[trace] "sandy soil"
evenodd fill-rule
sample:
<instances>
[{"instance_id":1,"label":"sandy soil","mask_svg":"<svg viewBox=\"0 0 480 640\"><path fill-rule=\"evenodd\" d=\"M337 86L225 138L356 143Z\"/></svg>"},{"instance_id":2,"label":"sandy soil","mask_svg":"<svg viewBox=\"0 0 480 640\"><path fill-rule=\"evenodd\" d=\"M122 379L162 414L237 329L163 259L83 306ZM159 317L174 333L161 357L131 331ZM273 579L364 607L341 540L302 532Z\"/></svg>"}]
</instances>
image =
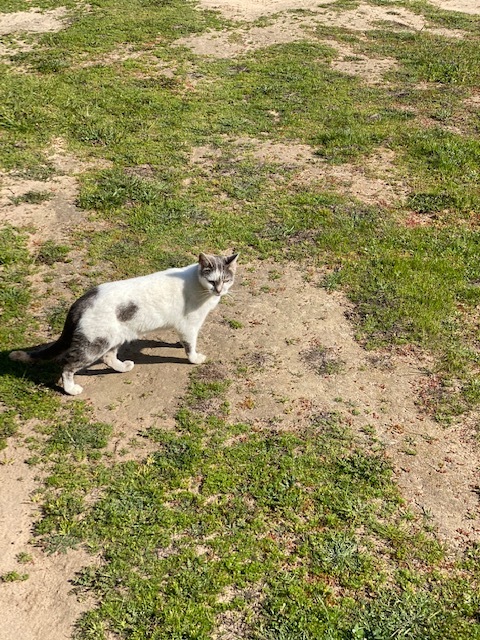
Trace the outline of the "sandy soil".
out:
<instances>
[{"instance_id":1,"label":"sandy soil","mask_svg":"<svg viewBox=\"0 0 480 640\"><path fill-rule=\"evenodd\" d=\"M280 266L263 263L242 266L235 294L208 319L199 343L215 367L236 380L229 393L233 419L249 422L253 429L296 429L315 412L338 411L362 437L364 427L374 430L391 458L398 483L411 509L430 517L440 536L455 547L480 538L480 514L476 487L480 456L473 434L473 417L446 431L417 410L416 400L425 382L424 371L431 365L424 355L406 350L381 353L366 352L354 339L353 328L347 319L350 308L342 294L329 294L315 282L319 274L309 273L308 283L299 270L290 267L271 279ZM79 568L96 560L79 550L48 557L29 543L36 514L35 492L40 482L35 470L24 462L30 454L20 439L12 439L0 460L0 574L13 570L30 575L26 581L0 584L0 640L62 640L71 637L73 622L89 604L76 601L69 582ZM109 448L120 459L145 456L147 449L131 447L130 442L140 428L151 425L173 429L175 408L185 391L191 367L171 334L158 334L129 347L137 366L128 374L115 374L99 364L79 377L96 417L113 423L115 431ZM252 49L294 39L313 38L316 24L340 26L361 31L373 28L378 21L387 21L392 27L413 30L430 28L423 18L399 7L361 5L357 9L334 13L328 6L332 0L269 0L261 3L250 0L201 0L200 7L218 10L240 24L228 34L220 32L178 41L203 55L235 56ZM31 228L31 248L48 239L59 241L86 219L75 206L77 177L87 166L65 153L59 141L53 142L50 159L62 174L42 184L0 174L0 219ZM367 202L393 204L404 196L404 186L395 172L390 152L380 149L366 166L343 165L332 169L313 156L312 149L299 145L274 145L264 141L251 139L235 141L239 153L252 155L259 161L293 166L292 180L325 183ZM33 8L29 12L0 14L0 35L55 31L65 26L66 10L43 11ZM325 40L339 53L332 64L339 71L368 77L370 82L382 81L382 74L396 63L391 60L354 57L347 45ZM480 14L478 0L431 0L432 4L448 10ZM337 374L319 375L315 365L320 346L340 366ZM48 191L52 198L40 204L15 203L15 199L34 190ZM205 166L215 162L215 153L209 148L193 150L192 161ZM249 27L248 23L266 15L272 19L265 27ZM33 557L30 564L20 565L16 556L25 551ZM244 378L232 375L239 362L248 368ZM311 11L308 17L285 13L300 8ZM234 331L226 321L233 317L244 326ZM43 295L45 285L37 280L34 284ZM441 32L458 38L460 32ZM68 268L60 277L69 278Z\"/></svg>"},{"instance_id":2,"label":"sandy soil","mask_svg":"<svg viewBox=\"0 0 480 640\"><path fill-rule=\"evenodd\" d=\"M42 181L25 179L21 180L10 176L0 175L2 183L2 189L0 193L0 205L2 212L2 222L35 229L34 236L40 240L59 240L67 235L82 221L83 215L73 204L77 194L77 180L71 176L57 176L50 180ZM48 194L49 199L40 204L25 202L14 204L17 198L21 198L32 192L38 192Z\"/></svg>"},{"instance_id":3,"label":"sandy soil","mask_svg":"<svg viewBox=\"0 0 480 640\"><path fill-rule=\"evenodd\" d=\"M283 12L301 9L314 12L320 7L333 3L335 0L268 0L263 2L259 2L254 0L228 0L224 1L214 0L200 0L200 5L206 9L217 10L227 17L234 20L240 20L253 21L263 16L267 16ZM480 14L480 7L477 0L428 0L439 8L473 14Z\"/></svg>"},{"instance_id":4,"label":"sandy soil","mask_svg":"<svg viewBox=\"0 0 480 640\"><path fill-rule=\"evenodd\" d=\"M480 15L480 5L478 0L429 0L430 3L442 9L446 10L453 11L475 15Z\"/></svg>"},{"instance_id":5,"label":"sandy soil","mask_svg":"<svg viewBox=\"0 0 480 640\"><path fill-rule=\"evenodd\" d=\"M8 448L0 457L0 556L0 574L13 570L29 576L27 580L0 584L0 607L1 613L0 640L65 640L71 637L72 626L81 613L87 609L90 603L80 601L70 593L71 587L69 580L83 567L94 563L95 559L82 550L72 550L65 554L48 555L31 544L32 532L32 523L38 515L35 499L35 492L39 485L38 469L25 463L32 453L20 442L12 440ZM19 553L28 553L32 559L24 564L17 562L16 558Z\"/></svg>"},{"instance_id":6,"label":"sandy soil","mask_svg":"<svg viewBox=\"0 0 480 640\"><path fill-rule=\"evenodd\" d=\"M28 11L0 14L0 35L25 32L32 33L42 33L59 31L64 28L67 11L63 6L55 9L44 11L37 8L33 8Z\"/></svg>"},{"instance_id":7,"label":"sandy soil","mask_svg":"<svg viewBox=\"0 0 480 640\"><path fill-rule=\"evenodd\" d=\"M28 11L0 14L0 36L8 35L14 38L6 44L0 42L0 59L4 62L9 62L8 56L16 52L27 51L31 50L35 46L30 42L24 42L23 37L27 34L38 34L59 31L65 27L66 23L67 10L63 6L55 9L47 11L43 11L37 8L33 8Z\"/></svg>"},{"instance_id":8,"label":"sandy soil","mask_svg":"<svg viewBox=\"0 0 480 640\"><path fill-rule=\"evenodd\" d=\"M316 184L322 189L328 188L340 190L367 204L374 204L382 206L391 206L402 202L409 191L394 167L394 152L380 148L366 160L362 159L362 165L347 163L332 165L315 155L313 149L307 145L299 144L272 143L271 141L244 137L244 138L232 140L236 156L251 157L262 163L287 168L290 172L290 180L292 184L307 184L311 187ZM216 149L207 146L193 148L190 161L203 167L208 174L217 161L221 160L221 153Z\"/></svg>"},{"instance_id":9,"label":"sandy soil","mask_svg":"<svg viewBox=\"0 0 480 640\"><path fill-rule=\"evenodd\" d=\"M434 28L421 16L402 7L374 6L362 2L357 8L340 12L321 6L326 3L313 3L308 0L301 2L281 2L290 9L308 9L309 15L282 14L274 18L268 26L256 27L243 23L238 28L219 31L211 31L205 34L189 36L177 40L175 44L189 47L198 55L225 58L233 58L253 50L268 46L305 39L315 39L315 27L320 26L339 27L359 33L374 29L380 24L384 29L386 24L392 29L414 31L426 30L433 34L456 38L464 37L462 31ZM259 4L252 3L253 12L249 13L247 3L241 4L227 2L214 6L226 17L251 21L258 17ZM344 63L342 69L353 74L365 75L366 56L360 56L364 64L359 66L357 60L351 65L347 65L345 53L346 47L333 41L327 41L332 46L338 49L339 61ZM381 59L377 61L373 59L367 63L376 77L391 66L393 61ZM214 8L211 0L201 0L200 4L206 8Z\"/></svg>"}]
</instances>

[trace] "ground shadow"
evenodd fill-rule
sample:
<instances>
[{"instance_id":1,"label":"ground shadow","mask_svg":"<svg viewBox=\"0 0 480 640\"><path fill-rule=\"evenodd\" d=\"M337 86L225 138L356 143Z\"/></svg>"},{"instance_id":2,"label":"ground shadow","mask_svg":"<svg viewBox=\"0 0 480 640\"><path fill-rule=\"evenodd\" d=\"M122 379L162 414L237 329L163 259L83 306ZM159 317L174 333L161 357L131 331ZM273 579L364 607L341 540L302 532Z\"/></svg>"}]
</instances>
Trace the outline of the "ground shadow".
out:
<instances>
[{"instance_id":1,"label":"ground shadow","mask_svg":"<svg viewBox=\"0 0 480 640\"><path fill-rule=\"evenodd\" d=\"M50 361L29 364L10 360L9 356L10 350L0 351L0 375L11 376L29 381L58 391L64 391L59 385L59 381L62 371L62 366L60 362ZM178 342L168 342L147 339L134 341L123 346L119 351L120 360L131 359L136 364L148 365L173 363L189 365L185 352L177 357L171 355L151 354L143 353L142 349L153 349L172 348L184 350L182 344ZM107 366L103 369L85 369L75 374L81 376L118 374ZM28 351L36 349L39 345L24 347L23 350Z\"/></svg>"},{"instance_id":2,"label":"ground shadow","mask_svg":"<svg viewBox=\"0 0 480 640\"><path fill-rule=\"evenodd\" d=\"M10 376L29 381L37 385L45 386L57 390L61 389L58 384L62 369L60 364L52 361L48 362L42 362L31 364L10 360L9 355L12 350L4 350L0 352L0 376ZM32 349L36 347L28 347L28 349Z\"/></svg>"},{"instance_id":3,"label":"ground shadow","mask_svg":"<svg viewBox=\"0 0 480 640\"><path fill-rule=\"evenodd\" d=\"M179 355L178 357L170 355L152 354L143 353L143 349L150 349L173 348L183 350L183 346L180 342L172 343L168 343L163 341L151 340L137 340L123 346L119 349L118 356L120 360L132 360L137 365L167 364L170 363L190 365L184 351L183 352L183 357ZM119 373L106 366L101 369L85 369L75 374L81 376L86 376L118 374Z\"/></svg>"}]
</instances>

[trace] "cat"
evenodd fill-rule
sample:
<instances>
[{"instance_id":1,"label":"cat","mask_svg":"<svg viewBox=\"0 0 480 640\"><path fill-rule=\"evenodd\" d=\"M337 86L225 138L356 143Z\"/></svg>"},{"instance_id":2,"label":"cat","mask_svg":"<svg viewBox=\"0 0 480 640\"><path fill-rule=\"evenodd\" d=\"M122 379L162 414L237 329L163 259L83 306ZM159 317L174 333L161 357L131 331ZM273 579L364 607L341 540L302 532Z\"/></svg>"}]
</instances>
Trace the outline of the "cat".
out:
<instances>
[{"instance_id":1,"label":"cat","mask_svg":"<svg viewBox=\"0 0 480 640\"><path fill-rule=\"evenodd\" d=\"M116 356L119 347L151 331L163 328L175 329L184 347L189 363L202 364L207 357L196 351L197 336L206 318L232 286L236 270L238 254L225 257L201 253L197 262L182 268L172 268L144 276L101 284L87 292L70 307L61 335L56 342L40 346L28 351L12 351L9 357L13 360L27 363L45 360L57 360L63 364L62 378L64 391L71 395L77 395L84 391L82 387L74 382L74 374L101 359L111 368L119 372L131 371L135 362L128 360L122 361Z\"/></svg>"}]
</instances>

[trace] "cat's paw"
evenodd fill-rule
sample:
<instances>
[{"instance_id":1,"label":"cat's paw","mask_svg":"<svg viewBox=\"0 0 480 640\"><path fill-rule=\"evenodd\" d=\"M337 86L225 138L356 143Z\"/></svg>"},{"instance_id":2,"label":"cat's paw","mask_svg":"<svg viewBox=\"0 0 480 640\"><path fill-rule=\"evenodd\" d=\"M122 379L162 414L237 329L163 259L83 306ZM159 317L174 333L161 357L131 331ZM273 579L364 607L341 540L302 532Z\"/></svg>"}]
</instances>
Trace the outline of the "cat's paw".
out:
<instances>
[{"instance_id":1,"label":"cat's paw","mask_svg":"<svg viewBox=\"0 0 480 640\"><path fill-rule=\"evenodd\" d=\"M123 372L127 372L132 370L134 367L135 366L133 361L127 360L125 361L123 361Z\"/></svg>"},{"instance_id":2,"label":"cat's paw","mask_svg":"<svg viewBox=\"0 0 480 640\"><path fill-rule=\"evenodd\" d=\"M67 394L74 396L81 394L83 391L83 387L77 384L72 384L74 385L69 386L64 389Z\"/></svg>"},{"instance_id":3,"label":"cat's paw","mask_svg":"<svg viewBox=\"0 0 480 640\"><path fill-rule=\"evenodd\" d=\"M205 362L207 358L206 356L200 353L196 353L194 356L192 355L189 356L189 361L193 364L201 364Z\"/></svg>"},{"instance_id":4,"label":"cat's paw","mask_svg":"<svg viewBox=\"0 0 480 640\"><path fill-rule=\"evenodd\" d=\"M134 365L134 362L129 360L123 361L118 360L117 358L113 356L109 353L108 353L103 357L103 361L111 368L115 371L121 373L127 372L133 369Z\"/></svg>"}]
</instances>

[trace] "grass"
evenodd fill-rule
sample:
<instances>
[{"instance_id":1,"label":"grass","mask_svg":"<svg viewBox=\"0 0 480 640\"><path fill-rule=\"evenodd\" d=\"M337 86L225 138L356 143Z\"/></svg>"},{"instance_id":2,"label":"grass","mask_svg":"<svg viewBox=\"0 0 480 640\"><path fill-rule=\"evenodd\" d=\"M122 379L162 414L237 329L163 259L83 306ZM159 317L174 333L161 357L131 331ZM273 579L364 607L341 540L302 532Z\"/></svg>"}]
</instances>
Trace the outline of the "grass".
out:
<instances>
[{"instance_id":1,"label":"grass","mask_svg":"<svg viewBox=\"0 0 480 640\"><path fill-rule=\"evenodd\" d=\"M48 200L52 197L52 194L48 192L30 191L20 196L11 199L14 204L19 204L23 202L30 204L39 204Z\"/></svg>"},{"instance_id":2,"label":"grass","mask_svg":"<svg viewBox=\"0 0 480 640\"><path fill-rule=\"evenodd\" d=\"M68 246L56 244L54 241L48 240L40 246L35 259L37 263L48 265L52 265L58 262L64 262L70 250Z\"/></svg>"},{"instance_id":3,"label":"grass","mask_svg":"<svg viewBox=\"0 0 480 640\"><path fill-rule=\"evenodd\" d=\"M313 415L309 425L293 433L252 432L249 425L230 423L222 412L208 415L193 408L200 397L224 395L213 370L210 379L192 380L188 404L178 413L175 433L154 429L142 434L155 443L155 451L144 460L112 464L103 452L106 441L100 425L88 425L78 412L67 426L60 422L50 428L41 450L50 465L37 534L46 550L57 551L81 544L104 557L101 567L87 567L74 579L77 592L93 593L98 604L79 620L78 637L104 638L107 632L125 638L209 638L220 620L236 621L251 638L390 638L402 633L404 638L479 637L473 618L479 597L466 564L453 565L438 542L405 507L392 480L391 467L373 437L363 441L354 436L336 414Z\"/></svg>"},{"instance_id":4,"label":"grass","mask_svg":"<svg viewBox=\"0 0 480 640\"><path fill-rule=\"evenodd\" d=\"M74 248L83 250L90 270L122 277L180 264L201 250L240 250L245 263L252 257L277 261L269 280L277 279L286 260L324 269L326 288L344 290L355 305L351 319L366 347L412 344L430 351L437 365L422 395L425 409L443 420L479 405L477 307L479 303L479 118L468 102L478 88L478 18L438 10L420 1L406 5L439 26L465 30L466 37L454 40L428 33L373 29L361 37L341 29L319 28L318 35L346 41L356 54L396 58L397 63L384 84L372 86L330 68L335 49L318 41L277 45L233 59L204 59L172 44L179 37L230 26L227 20L181 0L96 0L87 10L73 1L42 0L35 5L45 9L66 6L71 13L68 29L34 37L37 46L0 63L0 166L17 177L40 180L57 175L48 153L53 140L60 137L69 152L98 166L81 174L77 204L100 223L97 230L80 230L70 239L42 242L31 256L25 231L6 226L0 230L1 447L28 422L36 425L28 464L39 465L46 479L34 538L50 554L81 546L101 557L102 565L87 567L74 578L76 591L94 596L94 603L78 622L78 638L210 640L215 632L259 640L480 638L478 619L478 548L474 544L455 560L424 522L404 505L392 477L392 469L372 430L356 436L337 414L318 414L296 431L257 430L231 420L227 394L235 375L203 366L191 380L171 431L158 426L138 433L152 451L144 459L115 462L108 448L112 425L97 422L82 401L62 403L50 387L56 368L49 365L30 371L8 360L8 351L29 341L38 327L28 278L41 266L52 276ZM324 182L298 183L296 164L264 161L239 151L239 138L308 145L324 164L363 167L380 148L389 149L408 195L392 205L367 205ZM302 356L319 375L342 375L343 362L320 344L312 344ZM52 329L60 329L67 301L57 297L44 305ZM48 201L46 191L28 191L15 204ZM197 145L213 152L202 164L189 160ZM27 10L25 0L6 0L2 11ZM3 582L26 579L18 566L0 577ZM225 322L240 335L243 323L233 317ZM22 569L32 558L23 550L16 559Z\"/></svg>"},{"instance_id":5,"label":"grass","mask_svg":"<svg viewBox=\"0 0 480 640\"><path fill-rule=\"evenodd\" d=\"M28 574L19 574L19 573L15 571L11 571L6 573L2 575L0 575L0 583L15 582L20 581L24 581L28 579Z\"/></svg>"}]
</instances>

